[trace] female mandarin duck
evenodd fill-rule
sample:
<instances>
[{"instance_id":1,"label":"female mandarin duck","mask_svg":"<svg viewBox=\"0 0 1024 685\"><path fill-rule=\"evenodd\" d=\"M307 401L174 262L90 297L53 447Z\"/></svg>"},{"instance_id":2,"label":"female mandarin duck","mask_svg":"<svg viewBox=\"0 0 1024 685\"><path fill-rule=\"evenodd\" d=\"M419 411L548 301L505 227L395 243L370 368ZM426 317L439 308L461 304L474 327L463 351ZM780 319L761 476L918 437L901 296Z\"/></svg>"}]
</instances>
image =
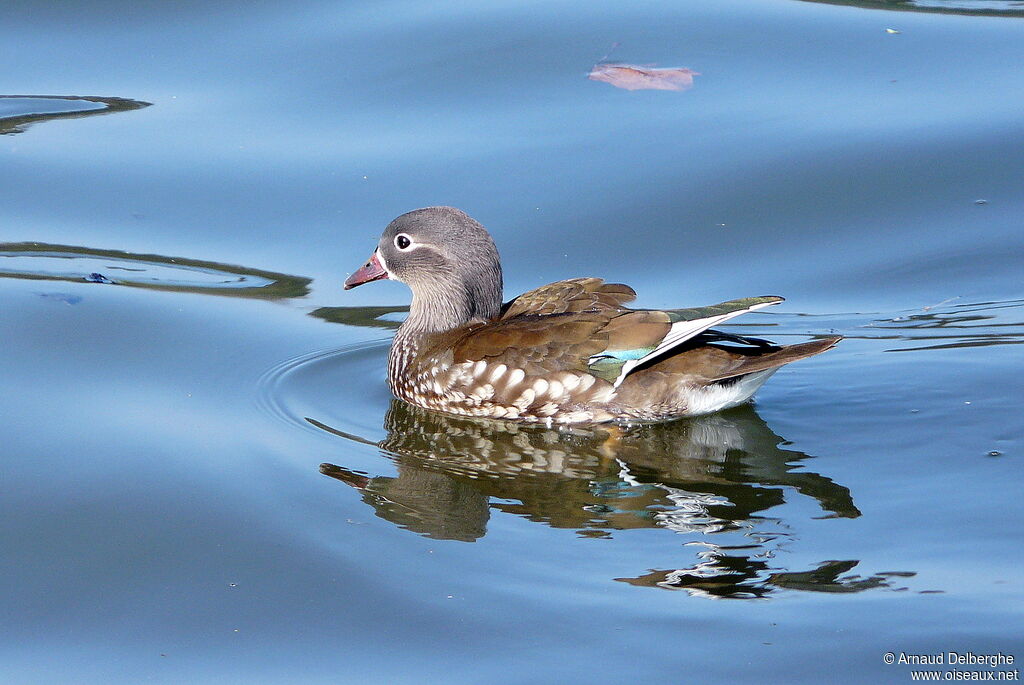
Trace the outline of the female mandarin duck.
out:
<instances>
[{"instance_id":1,"label":"female mandarin duck","mask_svg":"<svg viewBox=\"0 0 1024 685\"><path fill-rule=\"evenodd\" d=\"M388 382L395 396L416 406L457 414L562 424L608 422L656 421L713 412L744 403L781 365L823 352L838 343L839 336L788 346L776 346L768 341L709 330L733 317L784 301L776 296L745 298L698 309L633 310L623 306L637 296L630 287L593 278L576 278L548 284L502 304L502 273L496 246L484 227L460 210L449 207L430 207L406 213L388 224L370 260L345 281L345 290L378 279L397 279L412 288L410 315L397 331L388 358Z\"/></svg>"}]
</instances>

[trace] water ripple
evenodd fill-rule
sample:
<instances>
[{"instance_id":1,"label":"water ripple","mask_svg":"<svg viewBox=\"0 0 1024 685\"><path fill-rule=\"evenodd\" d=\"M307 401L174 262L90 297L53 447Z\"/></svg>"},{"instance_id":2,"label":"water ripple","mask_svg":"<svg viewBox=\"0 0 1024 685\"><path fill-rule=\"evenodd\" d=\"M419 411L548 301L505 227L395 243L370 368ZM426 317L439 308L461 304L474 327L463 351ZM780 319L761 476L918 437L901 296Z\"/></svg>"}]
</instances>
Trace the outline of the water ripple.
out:
<instances>
[{"instance_id":1,"label":"water ripple","mask_svg":"<svg viewBox=\"0 0 1024 685\"><path fill-rule=\"evenodd\" d=\"M375 386L385 389L372 372L383 367L390 339L350 344L343 347L317 351L285 360L266 371L258 381L257 405L267 414L287 424L322 435L323 431L309 421L308 417L318 416L325 420L346 425L355 418L372 416L379 417L387 406L368 406L363 402L367 397L366 392L352 392L353 388Z\"/></svg>"},{"instance_id":2,"label":"water ripple","mask_svg":"<svg viewBox=\"0 0 1024 685\"><path fill-rule=\"evenodd\" d=\"M277 299L300 297L308 294L310 279L245 267L185 258L33 242L0 243L0 278L94 283L171 291Z\"/></svg>"}]
</instances>

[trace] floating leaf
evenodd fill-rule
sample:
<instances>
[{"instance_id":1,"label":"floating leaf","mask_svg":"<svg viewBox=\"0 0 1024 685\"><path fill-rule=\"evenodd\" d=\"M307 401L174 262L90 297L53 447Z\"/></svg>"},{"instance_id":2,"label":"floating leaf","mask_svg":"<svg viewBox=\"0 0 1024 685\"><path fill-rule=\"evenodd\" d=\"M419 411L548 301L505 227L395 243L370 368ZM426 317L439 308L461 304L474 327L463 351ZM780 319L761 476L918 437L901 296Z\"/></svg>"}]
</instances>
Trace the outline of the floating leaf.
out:
<instances>
[{"instance_id":1,"label":"floating leaf","mask_svg":"<svg viewBox=\"0 0 1024 685\"><path fill-rule=\"evenodd\" d=\"M693 84L693 77L699 73L686 68L657 68L624 64L616 64L600 63L595 65L589 75L589 80L602 81L617 87L629 90L653 89L660 90L672 90L679 91L689 89Z\"/></svg>"}]
</instances>

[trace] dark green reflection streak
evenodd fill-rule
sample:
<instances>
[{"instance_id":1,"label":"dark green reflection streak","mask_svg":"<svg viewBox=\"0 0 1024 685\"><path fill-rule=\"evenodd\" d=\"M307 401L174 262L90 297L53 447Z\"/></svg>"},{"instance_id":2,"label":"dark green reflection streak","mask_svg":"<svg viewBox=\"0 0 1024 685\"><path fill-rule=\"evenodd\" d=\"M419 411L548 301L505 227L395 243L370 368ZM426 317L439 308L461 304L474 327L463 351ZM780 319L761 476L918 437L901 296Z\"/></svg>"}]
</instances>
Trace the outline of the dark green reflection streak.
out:
<instances>
[{"instance_id":1,"label":"dark green reflection streak","mask_svg":"<svg viewBox=\"0 0 1024 685\"><path fill-rule=\"evenodd\" d=\"M409 306L383 306L371 307L322 307L310 312L310 315L328 322L356 326L394 330L400 326L401 322L390 321L378 318L392 313L408 311Z\"/></svg>"},{"instance_id":2,"label":"dark green reflection streak","mask_svg":"<svg viewBox=\"0 0 1024 685\"><path fill-rule=\"evenodd\" d=\"M191 269L209 270L237 276L260 278L272 283L255 287L223 287L200 285L163 284L158 282L131 281L130 276L114 279L115 284L151 290L181 292L267 299L283 299L303 297L308 294L311 279L239 266L178 257L168 257L160 255L132 253L83 247L33 242L0 243L0 252L9 254L41 252L65 254L70 258L85 256L92 257L105 257L123 261L166 265L186 272ZM73 282L82 283L84 278L45 273L0 273L0 278Z\"/></svg>"},{"instance_id":3,"label":"dark green reflection streak","mask_svg":"<svg viewBox=\"0 0 1024 685\"><path fill-rule=\"evenodd\" d=\"M0 99L11 100L49 100L78 101L104 104L103 108L90 108L76 111L49 113L34 113L29 111L11 116L0 117L0 135L10 135L24 132L28 126L45 121L86 117L139 109L150 106L151 103L124 98L91 96L58 96L36 95L0 95Z\"/></svg>"},{"instance_id":4,"label":"dark green reflection streak","mask_svg":"<svg viewBox=\"0 0 1024 685\"><path fill-rule=\"evenodd\" d=\"M960 2L950 2L948 6L919 5L913 0L800 0L804 2L857 7L867 9L874 9L959 15L982 16L1024 17L1024 10L1018 9L1003 9L972 7L970 0L964 0ZM1010 7L1018 3L1012 2L1005 2L1006 7Z\"/></svg>"}]
</instances>

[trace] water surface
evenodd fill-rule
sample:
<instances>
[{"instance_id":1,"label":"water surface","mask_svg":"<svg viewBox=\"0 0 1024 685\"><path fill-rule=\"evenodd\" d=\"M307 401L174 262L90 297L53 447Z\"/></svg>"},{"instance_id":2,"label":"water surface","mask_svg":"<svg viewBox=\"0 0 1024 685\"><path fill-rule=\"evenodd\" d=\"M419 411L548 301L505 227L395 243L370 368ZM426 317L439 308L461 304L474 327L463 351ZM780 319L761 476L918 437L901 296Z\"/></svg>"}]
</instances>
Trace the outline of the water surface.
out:
<instances>
[{"instance_id":1,"label":"water surface","mask_svg":"<svg viewBox=\"0 0 1024 685\"><path fill-rule=\"evenodd\" d=\"M11 682L907 682L909 668L883 664L883 653L1004 652L1024 659L1021 580L1024 198L1024 23L991 2L958 1L931 13L781 0L713 3L300 3L149 5L16 2L0 31L7 52L5 94L1 101L0 196L0 428L6 440L0 483L0 659ZM560 430L446 418L394 403L383 380L388 340L409 299L400 283L340 290L393 215L430 203L461 206L491 229L503 257L507 297L558 278L593 275L634 285L642 307L689 307L750 295L784 294L785 305L736 320L732 330L791 343L837 332L847 338L837 349L779 371L751 405L700 419L645 427ZM698 71L686 91L628 91L586 78L599 61Z\"/></svg>"}]
</instances>

